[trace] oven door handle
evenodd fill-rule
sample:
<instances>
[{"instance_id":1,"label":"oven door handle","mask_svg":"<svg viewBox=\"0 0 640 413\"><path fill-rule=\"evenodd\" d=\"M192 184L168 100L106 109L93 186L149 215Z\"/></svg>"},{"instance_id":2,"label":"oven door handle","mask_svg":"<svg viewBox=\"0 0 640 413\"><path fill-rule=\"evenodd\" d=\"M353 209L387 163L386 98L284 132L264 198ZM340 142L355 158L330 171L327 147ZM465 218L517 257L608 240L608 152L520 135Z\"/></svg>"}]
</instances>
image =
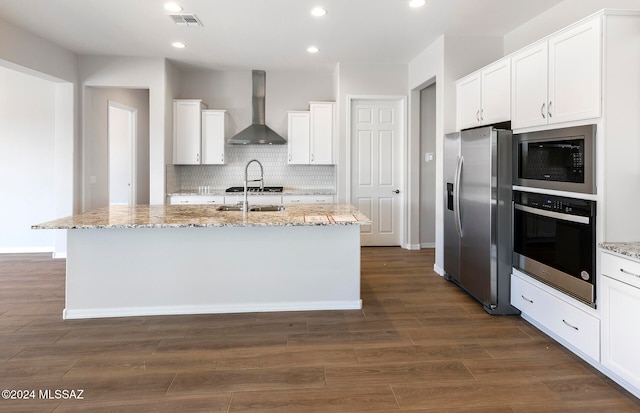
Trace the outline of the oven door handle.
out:
<instances>
[{"instance_id":1,"label":"oven door handle","mask_svg":"<svg viewBox=\"0 0 640 413\"><path fill-rule=\"evenodd\" d=\"M574 215L552 211L543 210L519 204L514 204L514 208L521 211L533 214L566 221L583 224L590 224L590 218L581 216Z\"/></svg>"}]
</instances>

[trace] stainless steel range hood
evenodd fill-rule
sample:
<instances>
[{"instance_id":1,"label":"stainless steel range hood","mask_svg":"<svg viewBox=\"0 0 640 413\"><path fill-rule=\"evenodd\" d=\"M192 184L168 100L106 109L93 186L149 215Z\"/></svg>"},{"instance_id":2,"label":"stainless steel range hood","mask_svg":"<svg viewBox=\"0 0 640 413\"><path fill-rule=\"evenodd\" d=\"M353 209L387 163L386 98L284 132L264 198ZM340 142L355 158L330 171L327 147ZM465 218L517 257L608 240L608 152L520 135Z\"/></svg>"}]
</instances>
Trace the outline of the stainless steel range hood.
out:
<instances>
[{"instance_id":1,"label":"stainless steel range hood","mask_svg":"<svg viewBox=\"0 0 640 413\"><path fill-rule=\"evenodd\" d=\"M252 70L252 124L228 140L229 144L285 144L288 142L283 138L265 124L265 103L266 75L265 71L257 70Z\"/></svg>"}]
</instances>

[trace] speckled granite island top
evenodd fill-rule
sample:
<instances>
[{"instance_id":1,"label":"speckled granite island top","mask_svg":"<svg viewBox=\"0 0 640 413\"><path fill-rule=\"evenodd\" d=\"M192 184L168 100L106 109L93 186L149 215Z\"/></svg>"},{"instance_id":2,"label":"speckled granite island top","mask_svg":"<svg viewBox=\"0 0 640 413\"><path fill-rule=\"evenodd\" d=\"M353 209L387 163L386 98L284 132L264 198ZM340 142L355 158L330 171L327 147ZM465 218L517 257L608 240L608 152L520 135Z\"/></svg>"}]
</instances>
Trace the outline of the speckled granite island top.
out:
<instances>
[{"instance_id":1,"label":"speckled granite island top","mask_svg":"<svg viewBox=\"0 0 640 413\"><path fill-rule=\"evenodd\" d=\"M194 227L295 226L332 225L369 225L372 221L350 204L299 204L297 205L287 205L285 210L268 212L262 211L244 213L236 211L217 211L218 205L157 205L113 206L101 208L79 214L34 225L32 229L97 229L120 228L169 228Z\"/></svg>"},{"instance_id":2,"label":"speckled granite island top","mask_svg":"<svg viewBox=\"0 0 640 413\"><path fill-rule=\"evenodd\" d=\"M624 256L640 261L640 242L604 242L598 245L604 250L611 251Z\"/></svg>"}]
</instances>

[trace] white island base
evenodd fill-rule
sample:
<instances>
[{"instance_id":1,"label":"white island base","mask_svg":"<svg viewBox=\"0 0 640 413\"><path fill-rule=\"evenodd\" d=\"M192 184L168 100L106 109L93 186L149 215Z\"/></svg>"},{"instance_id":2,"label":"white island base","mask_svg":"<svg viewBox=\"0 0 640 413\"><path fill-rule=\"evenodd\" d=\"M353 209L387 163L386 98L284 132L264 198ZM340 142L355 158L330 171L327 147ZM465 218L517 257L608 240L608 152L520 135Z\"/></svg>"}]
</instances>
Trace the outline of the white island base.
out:
<instances>
[{"instance_id":1,"label":"white island base","mask_svg":"<svg viewBox=\"0 0 640 413\"><path fill-rule=\"evenodd\" d=\"M154 228L120 228L68 230L68 246L65 319L154 315L360 309L360 225L312 225L308 226L277 226Z\"/></svg>"}]
</instances>

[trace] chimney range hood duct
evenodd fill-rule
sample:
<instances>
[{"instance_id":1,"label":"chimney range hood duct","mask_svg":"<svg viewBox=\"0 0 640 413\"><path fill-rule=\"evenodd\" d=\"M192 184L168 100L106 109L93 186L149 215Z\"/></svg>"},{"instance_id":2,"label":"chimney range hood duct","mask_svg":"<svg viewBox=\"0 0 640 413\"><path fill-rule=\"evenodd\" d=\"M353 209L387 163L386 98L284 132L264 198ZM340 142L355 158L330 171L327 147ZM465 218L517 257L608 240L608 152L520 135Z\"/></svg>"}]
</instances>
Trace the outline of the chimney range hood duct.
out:
<instances>
[{"instance_id":1,"label":"chimney range hood duct","mask_svg":"<svg viewBox=\"0 0 640 413\"><path fill-rule=\"evenodd\" d=\"M252 70L252 124L228 140L229 144L237 145L242 144L285 144L288 142L283 138L265 124L265 101L266 75L265 71L257 70Z\"/></svg>"}]
</instances>

